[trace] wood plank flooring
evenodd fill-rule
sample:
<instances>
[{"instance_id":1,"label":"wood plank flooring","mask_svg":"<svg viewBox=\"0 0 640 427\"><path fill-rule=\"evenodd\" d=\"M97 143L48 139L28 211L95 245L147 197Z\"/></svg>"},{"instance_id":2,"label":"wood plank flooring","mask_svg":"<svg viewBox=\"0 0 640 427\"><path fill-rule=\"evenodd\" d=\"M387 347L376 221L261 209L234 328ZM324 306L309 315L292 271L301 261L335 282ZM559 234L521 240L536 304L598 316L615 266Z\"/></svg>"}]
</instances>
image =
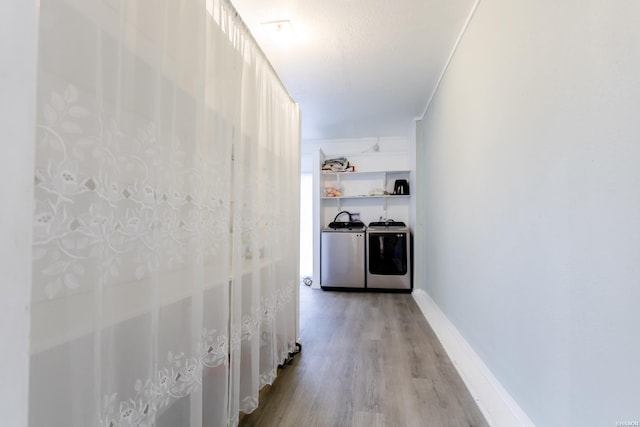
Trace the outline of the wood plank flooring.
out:
<instances>
[{"instance_id":1,"label":"wood plank flooring","mask_svg":"<svg viewBox=\"0 0 640 427\"><path fill-rule=\"evenodd\" d=\"M301 325L302 351L279 374L273 385L262 391L259 409L242 417L240 426L319 426L455 427L487 426L486 422L430 327L410 294L334 292L327 292L301 286Z\"/></svg>"}]
</instances>

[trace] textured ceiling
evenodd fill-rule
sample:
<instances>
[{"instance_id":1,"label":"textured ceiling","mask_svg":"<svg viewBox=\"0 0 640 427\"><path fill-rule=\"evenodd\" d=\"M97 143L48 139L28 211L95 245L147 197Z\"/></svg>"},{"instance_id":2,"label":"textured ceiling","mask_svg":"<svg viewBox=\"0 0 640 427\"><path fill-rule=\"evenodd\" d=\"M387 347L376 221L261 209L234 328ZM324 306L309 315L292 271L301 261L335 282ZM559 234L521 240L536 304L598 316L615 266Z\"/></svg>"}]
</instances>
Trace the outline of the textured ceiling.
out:
<instances>
[{"instance_id":1,"label":"textured ceiling","mask_svg":"<svg viewBox=\"0 0 640 427\"><path fill-rule=\"evenodd\" d=\"M422 114L475 0L325 0L321 1L285 0L231 0L292 96L302 107L302 140L402 136L408 135L412 120ZM287 46L271 41L260 23L290 19L298 38Z\"/></svg>"}]
</instances>

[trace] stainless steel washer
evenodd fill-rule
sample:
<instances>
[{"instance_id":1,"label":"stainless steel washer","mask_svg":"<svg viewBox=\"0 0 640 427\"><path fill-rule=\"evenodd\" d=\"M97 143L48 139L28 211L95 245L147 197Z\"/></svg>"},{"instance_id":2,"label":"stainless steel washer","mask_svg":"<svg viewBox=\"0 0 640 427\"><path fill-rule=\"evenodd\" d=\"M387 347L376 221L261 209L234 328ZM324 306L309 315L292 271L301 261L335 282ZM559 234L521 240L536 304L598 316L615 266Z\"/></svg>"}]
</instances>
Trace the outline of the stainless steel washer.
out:
<instances>
[{"instance_id":1,"label":"stainless steel washer","mask_svg":"<svg viewBox=\"0 0 640 427\"><path fill-rule=\"evenodd\" d=\"M366 248L367 252L366 261L366 274L367 288L374 289L404 290L408 291L412 290L411 237L410 229L402 222L386 221L388 222L373 222L369 224L366 233Z\"/></svg>"},{"instance_id":2,"label":"stainless steel washer","mask_svg":"<svg viewBox=\"0 0 640 427\"><path fill-rule=\"evenodd\" d=\"M330 227L322 230L321 237L321 272L320 283L322 288L365 288L365 226L361 223L354 226L346 226Z\"/></svg>"}]
</instances>

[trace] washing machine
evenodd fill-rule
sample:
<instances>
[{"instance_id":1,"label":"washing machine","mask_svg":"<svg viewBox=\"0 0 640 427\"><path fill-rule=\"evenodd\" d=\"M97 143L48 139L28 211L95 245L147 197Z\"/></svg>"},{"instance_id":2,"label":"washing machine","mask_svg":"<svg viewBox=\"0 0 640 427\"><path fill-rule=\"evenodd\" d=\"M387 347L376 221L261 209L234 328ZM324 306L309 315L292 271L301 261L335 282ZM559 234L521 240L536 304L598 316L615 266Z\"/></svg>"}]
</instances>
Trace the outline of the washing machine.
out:
<instances>
[{"instance_id":1,"label":"washing machine","mask_svg":"<svg viewBox=\"0 0 640 427\"><path fill-rule=\"evenodd\" d=\"M364 223L356 221L342 223L333 222L321 232L321 273L320 284L322 289L365 289L365 228Z\"/></svg>"},{"instance_id":2,"label":"washing machine","mask_svg":"<svg viewBox=\"0 0 640 427\"><path fill-rule=\"evenodd\" d=\"M404 222L388 221L370 222L366 232L366 285L368 289L380 289L406 291L410 292L412 288L412 267L411 262L412 256L411 233L409 228Z\"/></svg>"}]
</instances>

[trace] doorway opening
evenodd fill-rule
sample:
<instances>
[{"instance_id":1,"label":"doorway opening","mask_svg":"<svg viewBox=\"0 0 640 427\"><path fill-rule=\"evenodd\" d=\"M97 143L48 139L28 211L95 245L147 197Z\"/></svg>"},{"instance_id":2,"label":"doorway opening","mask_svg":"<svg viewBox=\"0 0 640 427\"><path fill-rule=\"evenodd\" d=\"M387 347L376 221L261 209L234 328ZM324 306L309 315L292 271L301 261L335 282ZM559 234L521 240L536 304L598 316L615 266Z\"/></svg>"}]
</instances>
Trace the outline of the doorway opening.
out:
<instances>
[{"instance_id":1,"label":"doorway opening","mask_svg":"<svg viewBox=\"0 0 640 427\"><path fill-rule=\"evenodd\" d=\"M310 286L313 274L313 185L312 174L308 173L301 173L300 200L300 257L299 261L301 281Z\"/></svg>"}]
</instances>

